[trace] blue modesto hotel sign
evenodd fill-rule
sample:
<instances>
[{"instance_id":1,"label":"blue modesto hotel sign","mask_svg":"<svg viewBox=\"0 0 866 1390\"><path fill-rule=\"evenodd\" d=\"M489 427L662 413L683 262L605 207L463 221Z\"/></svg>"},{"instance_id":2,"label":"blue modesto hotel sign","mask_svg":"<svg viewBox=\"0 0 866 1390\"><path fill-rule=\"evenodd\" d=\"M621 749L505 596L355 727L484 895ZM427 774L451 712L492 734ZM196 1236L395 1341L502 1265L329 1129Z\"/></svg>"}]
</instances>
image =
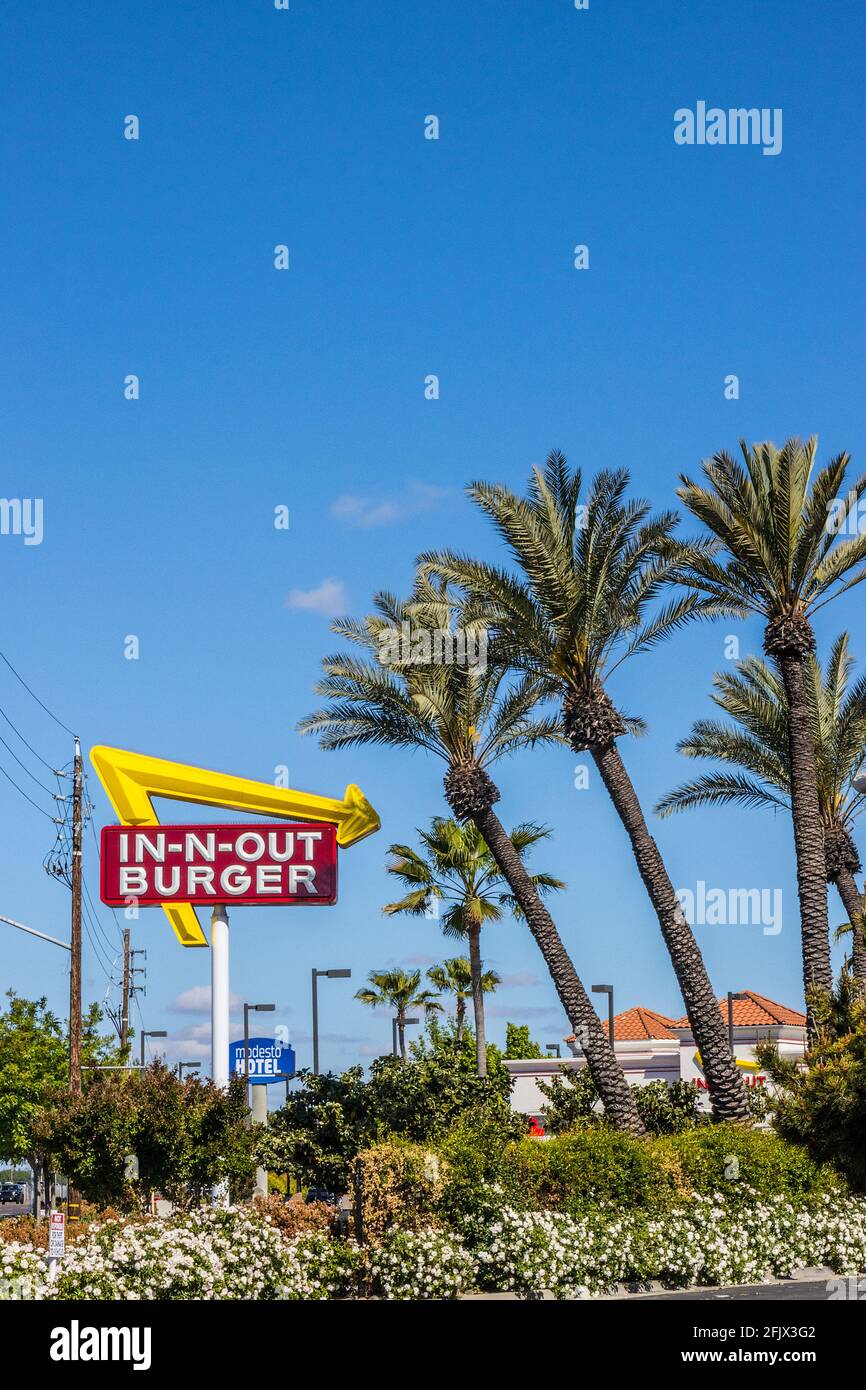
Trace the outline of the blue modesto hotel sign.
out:
<instances>
[{"instance_id":1,"label":"blue modesto hotel sign","mask_svg":"<svg viewBox=\"0 0 866 1390\"><path fill-rule=\"evenodd\" d=\"M282 1080L295 1072L295 1052L290 1046L272 1038L254 1037L249 1039L249 1080L251 1084L265 1084ZM229 1074L244 1077L244 1039L229 1044Z\"/></svg>"}]
</instances>

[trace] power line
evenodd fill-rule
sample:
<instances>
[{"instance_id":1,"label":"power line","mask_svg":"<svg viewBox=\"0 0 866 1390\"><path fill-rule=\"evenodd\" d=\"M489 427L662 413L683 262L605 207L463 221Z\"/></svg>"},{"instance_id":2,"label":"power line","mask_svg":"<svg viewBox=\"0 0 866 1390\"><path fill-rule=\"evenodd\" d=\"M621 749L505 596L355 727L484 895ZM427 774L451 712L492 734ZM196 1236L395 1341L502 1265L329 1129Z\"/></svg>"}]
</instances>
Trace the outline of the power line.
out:
<instances>
[{"instance_id":1,"label":"power line","mask_svg":"<svg viewBox=\"0 0 866 1390\"><path fill-rule=\"evenodd\" d=\"M50 718L60 727L73 737L76 737L75 732L54 714L35 693L15 668L2 651L0 651L0 657L23 687Z\"/></svg>"},{"instance_id":2,"label":"power line","mask_svg":"<svg viewBox=\"0 0 866 1390\"><path fill-rule=\"evenodd\" d=\"M0 771L25 800L38 811L52 822L57 824L57 818L53 816L42 807L37 804L15 781L2 765L0 765Z\"/></svg>"},{"instance_id":3,"label":"power line","mask_svg":"<svg viewBox=\"0 0 866 1390\"><path fill-rule=\"evenodd\" d=\"M0 713L21 741L37 759L40 762L50 771L56 775L59 775L49 762L42 757L28 741L13 722L5 711L0 706Z\"/></svg>"},{"instance_id":4,"label":"power line","mask_svg":"<svg viewBox=\"0 0 866 1390\"><path fill-rule=\"evenodd\" d=\"M0 742L7 750L16 762L39 787L54 799L62 800L65 799L53 792L40 781L20 759L9 744L0 735Z\"/></svg>"},{"instance_id":5,"label":"power line","mask_svg":"<svg viewBox=\"0 0 866 1390\"><path fill-rule=\"evenodd\" d=\"M94 902L87 884L83 882L84 893L89 904L93 917L107 949L111 951L114 947L103 928Z\"/></svg>"}]
</instances>

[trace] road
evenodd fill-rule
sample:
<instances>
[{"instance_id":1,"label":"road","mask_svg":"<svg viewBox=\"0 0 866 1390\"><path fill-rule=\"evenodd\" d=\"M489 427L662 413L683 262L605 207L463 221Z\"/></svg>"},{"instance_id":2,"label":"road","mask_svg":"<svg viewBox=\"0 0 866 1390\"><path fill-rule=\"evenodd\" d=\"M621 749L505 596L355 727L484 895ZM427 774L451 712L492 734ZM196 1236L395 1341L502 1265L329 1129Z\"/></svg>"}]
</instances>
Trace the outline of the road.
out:
<instances>
[{"instance_id":1,"label":"road","mask_svg":"<svg viewBox=\"0 0 866 1390\"><path fill-rule=\"evenodd\" d=\"M766 1284L691 1291L687 1290L639 1295L640 1301L742 1301L746 1302L793 1301L826 1301L857 1296L848 1292L848 1281L834 1275L827 1278L791 1281L774 1284ZM866 1291L866 1286L861 1277L860 1287Z\"/></svg>"},{"instance_id":2,"label":"road","mask_svg":"<svg viewBox=\"0 0 866 1390\"><path fill-rule=\"evenodd\" d=\"M25 1203L4 1203L0 1204L0 1219L7 1217L16 1217L28 1213L30 1209L29 1204Z\"/></svg>"}]
</instances>

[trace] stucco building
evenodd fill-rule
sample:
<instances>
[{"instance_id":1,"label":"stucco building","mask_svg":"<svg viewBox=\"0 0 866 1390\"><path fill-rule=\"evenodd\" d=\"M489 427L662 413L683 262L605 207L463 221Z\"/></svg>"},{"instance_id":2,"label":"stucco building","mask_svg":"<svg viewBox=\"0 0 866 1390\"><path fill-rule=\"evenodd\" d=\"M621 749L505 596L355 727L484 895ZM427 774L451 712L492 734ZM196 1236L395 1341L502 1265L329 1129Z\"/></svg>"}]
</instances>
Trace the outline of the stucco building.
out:
<instances>
[{"instance_id":1,"label":"stucco building","mask_svg":"<svg viewBox=\"0 0 866 1390\"><path fill-rule=\"evenodd\" d=\"M630 1084L642 1085L659 1079L669 1083L682 1079L695 1085L707 1104L705 1081L692 1031L686 1018L672 1019L641 1005L619 1014L614 1017L614 1049ZM742 990L743 998L733 1000L733 1031L734 1053L747 1085L762 1086L768 1083L755 1058L756 1043L768 1039L775 1041L782 1057L802 1058L805 1050L806 1015L751 990ZM538 1080L548 1081L563 1069L579 1071L587 1064L573 1034L565 1039L573 1055L566 1059L555 1058L507 1060L504 1064L514 1079L511 1098L512 1110L529 1115L539 1116L546 1101L538 1086ZM718 1001L726 1028L728 1024L728 1000L726 996Z\"/></svg>"}]
</instances>

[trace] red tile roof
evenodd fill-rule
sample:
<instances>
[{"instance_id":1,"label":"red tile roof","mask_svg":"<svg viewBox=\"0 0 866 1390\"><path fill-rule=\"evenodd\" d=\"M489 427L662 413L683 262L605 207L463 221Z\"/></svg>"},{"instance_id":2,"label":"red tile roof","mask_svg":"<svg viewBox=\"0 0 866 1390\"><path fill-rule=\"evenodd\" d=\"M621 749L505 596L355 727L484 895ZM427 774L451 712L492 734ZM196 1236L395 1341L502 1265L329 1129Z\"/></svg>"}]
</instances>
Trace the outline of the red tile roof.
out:
<instances>
[{"instance_id":1,"label":"red tile roof","mask_svg":"<svg viewBox=\"0 0 866 1390\"><path fill-rule=\"evenodd\" d=\"M673 1020L643 1006L638 1006L614 1016L614 1041L640 1041L652 1039L674 1038L676 1036L672 1030L674 1024ZM602 1023L606 1035L608 1030L608 1023L606 1019ZM574 1034L564 1040L570 1042L575 1040Z\"/></svg>"},{"instance_id":2,"label":"red tile roof","mask_svg":"<svg viewBox=\"0 0 866 1390\"><path fill-rule=\"evenodd\" d=\"M736 991L745 994L747 998L740 1000L733 1000L733 1026L772 1026L783 1025L804 1027L806 1022L805 1014L771 1000L752 990ZM726 1024L728 1020L728 1003L727 996L722 996L718 1002L720 1011ZM684 1017L676 1021L675 1028L689 1028L688 1018Z\"/></svg>"},{"instance_id":3,"label":"red tile roof","mask_svg":"<svg viewBox=\"0 0 866 1390\"><path fill-rule=\"evenodd\" d=\"M674 1029L690 1027L686 1016L676 1021L643 1006L637 1006L614 1016L614 1041L641 1041L676 1037ZM733 1026L775 1026L782 1025L805 1027L806 1015L750 990L736 991L745 994L749 998L733 1001ZM720 1012L726 1024L728 1020L728 1006L727 995L718 1000ZM565 1042L575 1042L573 1034L565 1038ZM608 1024L605 1018L602 1025L607 1035Z\"/></svg>"}]
</instances>

